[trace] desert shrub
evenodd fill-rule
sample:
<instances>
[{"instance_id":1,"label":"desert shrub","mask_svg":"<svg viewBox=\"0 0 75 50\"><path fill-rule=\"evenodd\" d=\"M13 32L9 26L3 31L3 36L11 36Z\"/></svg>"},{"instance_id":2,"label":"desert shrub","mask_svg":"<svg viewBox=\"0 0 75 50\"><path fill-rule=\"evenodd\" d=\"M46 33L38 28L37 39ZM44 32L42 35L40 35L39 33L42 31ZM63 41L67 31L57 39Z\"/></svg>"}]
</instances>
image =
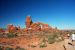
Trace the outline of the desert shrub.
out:
<instances>
[{"instance_id":1,"label":"desert shrub","mask_svg":"<svg viewBox=\"0 0 75 50\"><path fill-rule=\"evenodd\" d=\"M25 50L27 49L21 48L18 49L21 50Z\"/></svg>"},{"instance_id":2,"label":"desert shrub","mask_svg":"<svg viewBox=\"0 0 75 50\"><path fill-rule=\"evenodd\" d=\"M47 47L46 43L42 42L41 44L40 42L40 48Z\"/></svg>"},{"instance_id":3,"label":"desert shrub","mask_svg":"<svg viewBox=\"0 0 75 50\"><path fill-rule=\"evenodd\" d=\"M19 50L27 50L23 48L22 48L19 46L18 46L14 49Z\"/></svg>"},{"instance_id":4,"label":"desert shrub","mask_svg":"<svg viewBox=\"0 0 75 50\"><path fill-rule=\"evenodd\" d=\"M3 38L4 36L4 34L2 33L0 33L0 38Z\"/></svg>"},{"instance_id":5,"label":"desert shrub","mask_svg":"<svg viewBox=\"0 0 75 50\"><path fill-rule=\"evenodd\" d=\"M48 38L48 43L51 44L55 42L55 38L51 36Z\"/></svg>"},{"instance_id":6,"label":"desert shrub","mask_svg":"<svg viewBox=\"0 0 75 50\"><path fill-rule=\"evenodd\" d=\"M43 38L40 44L40 48L47 47L45 38Z\"/></svg>"},{"instance_id":7,"label":"desert shrub","mask_svg":"<svg viewBox=\"0 0 75 50\"><path fill-rule=\"evenodd\" d=\"M0 46L0 50L3 50L2 46Z\"/></svg>"},{"instance_id":8,"label":"desert shrub","mask_svg":"<svg viewBox=\"0 0 75 50\"><path fill-rule=\"evenodd\" d=\"M13 50L15 49L11 48L7 47L6 50Z\"/></svg>"},{"instance_id":9,"label":"desert shrub","mask_svg":"<svg viewBox=\"0 0 75 50\"><path fill-rule=\"evenodd\" d=\"M63 38L61 37L59 37L55 39L57 43L58 42L59 42L63 40Z\"/></svg>"},{"instance_id":10,"label":"desert shrub","mask_svg":"<svg viewBox=\"0 0 75 50\"><path fill-rule=\"evenodd\" d=\"M53 35L49 35L48 38L48 43L51 44L55 42L56 40L57 37L58 39L58 35L56 34L51 34Z\"/></svg>"},{"instance_id":11,"label":"desert shrub","mask_svg":"<svg viewBox=\"0 0 75 50\"><path fill-rule=\"evenodd\" d=\"M37 47L35 45L31 45L32 48Z\"/></svg>"},{"instance_id":12,"label":"desert shrub","mask_svg":"<svg viewBox=\"0 0 75 50\"><path fill-rule=\"evenodd\" d=\"M3 50L3 48L0 48L0 50Z\"/></svg>"},{"instance_id":13,"label":"desert shrub","mask_svg":"<svg viewBox=\"0 0 75 50\"><path fill-rule=\"evenodd\" d=\"M7 33L7 37L12 38L18 36L16 34L12 33Z\"/></svg>"}]
</instances>

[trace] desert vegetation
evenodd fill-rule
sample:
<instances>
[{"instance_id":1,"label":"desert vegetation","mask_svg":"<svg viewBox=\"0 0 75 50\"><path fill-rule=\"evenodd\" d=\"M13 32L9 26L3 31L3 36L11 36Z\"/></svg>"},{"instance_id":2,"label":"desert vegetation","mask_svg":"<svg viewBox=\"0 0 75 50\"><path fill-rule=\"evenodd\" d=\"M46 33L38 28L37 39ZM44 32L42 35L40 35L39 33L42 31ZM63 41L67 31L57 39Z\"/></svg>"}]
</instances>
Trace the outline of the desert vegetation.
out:
<instances>
[{"instance_id":1,"label":"desert vegetation","mask_svg":"<svg viewBox=\"0 0 75 50\"><path fill-rule=\"evenodd\" d=\"M15 48L8 46L9 47L0 46L0 50L27 50L18 46L15 47L17 48Z\"/></svg>"},{"instance_id":2,"label":"desert vegetation","mask_svg":"<svg viewBox=\"0 0 75 50\"><path fill-rule=\"evenodd\" d=\"M13 25L12 24L8 25L6 30L3 30L1 27L0 32L0 45L7 45L11 46L9 45L14 46L20 46L15 48L10 47L6 47L5 46L5 50L27 50L23 48L24 46L33 48L40 47L38 48L43 48L47 47L48 44L55 44L53 43L63 41L63 37L67 35L67 34L71 34L73 32L67 31L63 31L56 28L53 28L47 24L41 23L42 22L37 22L33 23L30 16L27 16L25 24L26 24L26 28L22 29L19 27L17 27ZM0 50L2 50L4 47L0 47ZM22 49L21 47L22 45Z\"/></svg>"}]
</instances>

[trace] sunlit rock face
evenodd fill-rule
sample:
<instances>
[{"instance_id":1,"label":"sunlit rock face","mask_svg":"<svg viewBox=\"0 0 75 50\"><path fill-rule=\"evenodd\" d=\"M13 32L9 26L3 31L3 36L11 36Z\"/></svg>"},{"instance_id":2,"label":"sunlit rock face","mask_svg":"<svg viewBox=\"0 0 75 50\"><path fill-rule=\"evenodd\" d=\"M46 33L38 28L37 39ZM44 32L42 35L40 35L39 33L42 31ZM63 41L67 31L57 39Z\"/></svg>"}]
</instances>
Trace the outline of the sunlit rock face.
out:
<instances>
[{"instance_id":1,"label":"sunlit rock face","mask_svg":"<svg viewBox=\"0 0 75 50\"><path fill-rule=\"evenodd\" d=\"M26 23L26 28L24 29L25 33L31 32L30 33L34 32L43 31L51 32L55 32L56 30L47 24L46 23L38 22L33 23L31 17L32 16L27 16L26 18L25 25ZM17 32L15 31L20 32L21 31L20 26L18 27L13 26L15 25L9 24L8 27L8 32Z\"/></svg>"},{"instance_id":2,"label":"sunlit rock face","mask_svg":"<svg viewBox=\"0 0 75 50\"><path fill-rule=\"evenodd\" d=\"M31 17L29 16L26 17L26 23L25 21L26 27L26 28L30 28L30 26L32 23Z\"/></svg>"},{"instance_id":3,"label":"sunlit rock face","mask_svg":"<svg viewBox=\"0 0 75 50\"><path fill-rule=\"evenodd\" d=\"M19 25L17 28L16 26L16 29L18 33L21 32L21 29Z\"/></svg>"},{"instance_id":4,"label":"sunlit rock face","mask_svg":"<svg viewBox=\"0 0 75 50\"><path fill-rule=\"evenodd\" d=\"M13 31L10 29L14 26L12 24L8 24L7 29L8 27L8 32L9 32Z\"/></svg>"},{"instance_id":5,"label":"sunlit rock face","mask_svg":"<svg viewBox=\"0 0 75 50\"><path fill-rule=\"evenodd\" d=\"M8 32L12 33L18 31L20 31L20 27L13 26L13 24L9 24L8 27Z\"/></svg>"},{"instance_id":6,"label":"sunlit rock face","mask_svg":"<svg viewBox=\"0 0 75 50\"><path fill-rule=\"evenodd\" d=\"M58 30L54 28L53 28L47 24L46 23L38 22L33 23L31 19L31 16L27 16L26 19L25 25L26 24L25 32L31 32L29 33L34 32L42 31L51 32L58 32Z\"/></svg>"},{"instance_id":7,"label":"sunlit rock face","mask_svg":"<svg viewBox=\"0 0 75 50\"><path fill-rule=\"evenodd\" d=\"M1 27L0 29L0 33L4 32L4 31Z\"/></svg>"},{"instance_id":8,"label":"sunlit rock face","mask_svg":"<svg viewBox=\"0 0 75 50\"><path fill-rule=\"evenodd\" d=\"M36 23L31 24L30 28L34 31L40 31L41 29L40 23L36 22Z\"/></svg>"},{"instance_id":9,"label":"sunlit rock face","mask_svg":"<svg viewBox=\"0 0 75 50\"><path fill-rule=\"evenodd\" d=\"M48 30L50 29L50 26L48 24L40 23L42 22L37 22L35 23L34 23L30 26L32 30L37 31Z\"/></svg>"},{"instance_id":10,"label":"sunlit rock face","mask_svg":"<svg viewBox=\"0 0 75 50\"><path fill-rule=\"evenodd\" d=\"M26 31L35 32L45 30L49 30L50 26L47 24L46 24L39 22L32 23L31 17L29 16L26 17L26 23L25 21L26 27L25 31L28 32Z\"/></svg>"}]
</instances>

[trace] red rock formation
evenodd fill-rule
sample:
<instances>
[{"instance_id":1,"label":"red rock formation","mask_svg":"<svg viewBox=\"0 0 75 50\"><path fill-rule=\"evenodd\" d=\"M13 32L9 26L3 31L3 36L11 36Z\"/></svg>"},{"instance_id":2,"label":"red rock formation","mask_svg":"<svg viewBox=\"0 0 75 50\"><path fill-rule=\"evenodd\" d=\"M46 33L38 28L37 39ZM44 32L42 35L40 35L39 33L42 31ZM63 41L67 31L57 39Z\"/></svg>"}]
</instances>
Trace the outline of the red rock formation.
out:
<instances>
[{"instance_id":1,"label":"red rock formation","mask_svg":"<svg viewBox=\"0 0 75 50\"><path fill-rule=\"evenodd\" d=\"M14 26L11 24L10 24L6 27L8 28L8 32L11 32L11 28Z\"/></svg>"},{"instance_id":2,"label":"red rock formation","mask_svg":"<svg viewBox=\"0 0 75 50\"><path fill-rule=\"evenodd\" d=\"M30 26L33 31L40 31L41 29L40 23L36 22L38 23L34 23Z\"/></svg>"},{"instance_id":3,"label":"red rock formation","mask_svg":"<svg viewBox=\"0 0 75 50\"><path fill-rule=\"evenodd\" d=\"M33 23L31 26L32 30L37 31L48 30L52 29L52 27L51 27L47 24L46 24L39 22L35 22L37 23Z\"/></svg>"},{"instance_id":4,"label":"red rock formation","mask_svg":"<svg viewBox=\"0 0 75 50\"><path fill-rule=\"evenodd\" d=\"M20 31L20 27L16 27L11 24L9 25L8 26L8 32L12 32L10 33L18 31L19 32Z\"/></svg>"},{"instance_id":5,"label":"red rock formation","mask_svg":"<svg viewBox=\"0 0 75 50\"><path fill-rule=\"evenodd\" d=\"M11 27L11 30L10 28L11 32L16 32L16 27L12 26L14 27Z\"/></svg>"},{"instance_id":6,"label":"red rock formation","mask_svg":"<svg viewBox=\"0 0 75 50\"><path fill-rule=\"evenodd\" d=\"M26 32L29 31L36 31L34 32L44 30L49 30L50 28L51 27L47 24L42 23L40 22L32 23L31 17L29 16L27 16L26 19L26 24L25 22L26 26L26 30L25 28Z\"/></svg>"},{"instance_id":7,"label":"red rock formation","mask_svg":"<svg viewBox=\"0 0 75 50\"><path fill-rule=\"evenodd\" d=\"M0 29L0 33L4 32L4 31L1 27Z\"/></svg>"},{"instance_id":8,"label":"red rock formation","mask_svg":"<svg viewBox=\"0 0 75 50\"><path fill-rule=\"evenodd\" d=\"M26 23L26 28L30 28L30 26L32 23L31 17L29 16L26 17L26 21L25 25Z\"/></svg>"},{"instance_id":9,"label":"red rock formation","mask_svg":"<svg viewBox=\"0 0 75 50\"><path fill-rule=\"evenodd\" d=\"M19 25L18 27L16 27L17 32L20 33L21 31L21 29Z\"/></svg>"}]
</instances>

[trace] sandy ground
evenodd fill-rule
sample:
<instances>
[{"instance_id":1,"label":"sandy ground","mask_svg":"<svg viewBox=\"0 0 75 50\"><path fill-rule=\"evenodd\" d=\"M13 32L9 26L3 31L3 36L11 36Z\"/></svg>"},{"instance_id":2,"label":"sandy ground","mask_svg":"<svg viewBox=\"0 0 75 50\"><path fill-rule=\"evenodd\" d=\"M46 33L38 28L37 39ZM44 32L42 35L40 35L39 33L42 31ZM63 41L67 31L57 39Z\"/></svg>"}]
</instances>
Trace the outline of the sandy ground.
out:
<instances>
[{"instance_id":1,"label":"sandy ground","mask_svg":"<svg viewBox=\"0 0 75 50\"><path fill-rule=\"evenodd\" d=\"M30 47L26 49L29 50L64 50L63 43L64 42L58 42L60 43L48 44L47 43L47 47L41 48L38 46L34 48Z\"/></svg>"},{"instance_id":2,"label":"sandy ground","mask_svg":"<svg viewBox=\"0 0 75 50\"><path fill-rule=\"evenodd\" d=\"M41 48L38 46L34 48L30 47L27 48L27 50L65 50L63 46L63 42L64 41L52 44L47 44L47 47ZM75 41L74 44L75 46Z\"/></svg>"},{"instance_id":3,"label":"sandy ground","mask_svg":"<svg viewBox=\"0 0 75 50\"><path fill-rule=\"evenodd\" d=\"M39 46L32 48L34 47L27 47L26 44L28 42L24 43L25 40L23 38L21 41L20 39L20 44L18 44L16 45L15 43L15 46L19 46L28 50L64 50L63 43L64 45L64 41L58 42L51 44L47 44L47 47L41 48ZM73 44L75 45L75 41ZM4 40L4 42L5 42L5 41ZM13 42L14 42L14 41L13 40ZM30 42L31 42L31 41L30 40Z\"/></svg>"}]
</instances>

